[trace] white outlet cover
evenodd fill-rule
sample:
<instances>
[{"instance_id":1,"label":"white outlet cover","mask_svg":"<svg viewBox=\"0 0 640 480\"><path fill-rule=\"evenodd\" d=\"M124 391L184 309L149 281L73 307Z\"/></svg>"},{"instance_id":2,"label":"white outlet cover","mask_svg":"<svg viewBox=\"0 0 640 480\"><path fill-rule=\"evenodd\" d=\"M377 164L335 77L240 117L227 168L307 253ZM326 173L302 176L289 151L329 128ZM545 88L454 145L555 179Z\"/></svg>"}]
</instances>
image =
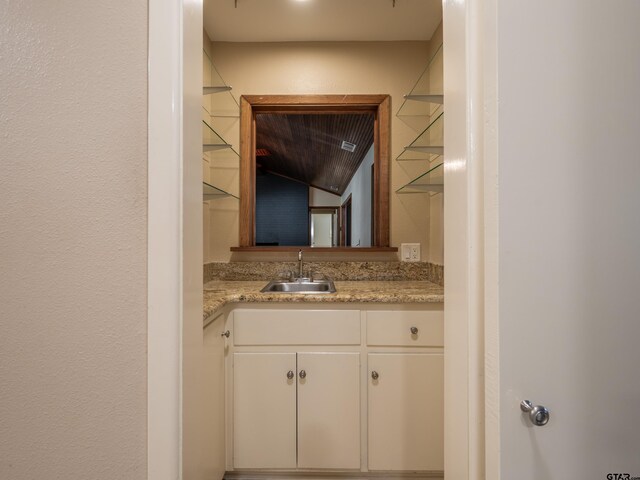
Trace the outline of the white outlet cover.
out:
<instances>
[{"instance_id":1,"label":"white outlet cover","mask_svg":"<svg viewBox=\"0 0 640 480\"><path fill-rule=\"evenodd\" d=\"M420 261L420 243L402 243L401 246L401 261L412 262L416 262Z\"/></svg>"}]
</instances>

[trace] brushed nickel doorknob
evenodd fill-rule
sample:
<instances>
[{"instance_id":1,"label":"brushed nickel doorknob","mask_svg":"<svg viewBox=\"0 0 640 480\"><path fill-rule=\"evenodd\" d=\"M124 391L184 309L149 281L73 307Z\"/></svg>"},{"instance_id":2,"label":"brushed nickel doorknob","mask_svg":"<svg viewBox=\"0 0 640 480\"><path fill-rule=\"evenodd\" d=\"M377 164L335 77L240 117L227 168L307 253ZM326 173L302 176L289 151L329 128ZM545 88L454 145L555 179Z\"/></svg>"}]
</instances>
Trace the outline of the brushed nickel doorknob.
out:
<instances>
[{"instance_id":1,"label":"brushed nickel doorknob","mask_svg":"<svg viewBox=\"0 0 640 480\"><path fill-rule=\"evenodd\" d=\"M291 370L287 372L287 378L289 379L293 379L294 377L294 372Z\"/></svg>"},{"instance_id":2,"label":"brushed nickel doorknob","mask_svg":"<svg viewBox=\"0 0 640 480\"><path fill-rule=\"evenodd\" d=\"M414 326L413 325L410 329L412 335L414 335L418 334L418 328Z\"/></svg>"},{"instance_id":3,"label":"brushed nickel doorknob","mask_svg":"<svg viewBox=\"0 0 640 480\"><path fill-rule=\"evenodd\" d=\"M371 374L371 376L373 380L377 380L379 377L379 375L377 371L372 371Z\"/></svg>"},{"instance_id":4,"label":"brushed nickel doorknob","mask_svg":"<svg viewBox=\"0 0 640 480\"><path fill-rule=\"evenodd\" d=\"M550 414L549 410L545 407L541 405L533 406L531 401L527 400L524 400L520 403L520 407L522 411L529 414L529 417L533 425L538 426L543 426L547 424L549 420Z\"/></svg>"},{"instance_id":5,"label":"brushed nickel doorknob","mask_svg":"<svg viewBox=\"0 0 640 480\"><path fill-rule=\"evenodd\" d=\"M301 370L299 374L299 377L302 379L306 378L306 374L307 375L305 370Z\"/></svg>"},{"instance_id":6,"label":"brushed nickel doorknob","mask_svg":"<svg viewBox=\"0 0 640 480\"><path fill-rule=\"evenodd\" d=\"M221 336L224 337L229 338L230 334L230 331L228 330L224 331L226 332L221 333Z\"/></svg>"}]
</instances>

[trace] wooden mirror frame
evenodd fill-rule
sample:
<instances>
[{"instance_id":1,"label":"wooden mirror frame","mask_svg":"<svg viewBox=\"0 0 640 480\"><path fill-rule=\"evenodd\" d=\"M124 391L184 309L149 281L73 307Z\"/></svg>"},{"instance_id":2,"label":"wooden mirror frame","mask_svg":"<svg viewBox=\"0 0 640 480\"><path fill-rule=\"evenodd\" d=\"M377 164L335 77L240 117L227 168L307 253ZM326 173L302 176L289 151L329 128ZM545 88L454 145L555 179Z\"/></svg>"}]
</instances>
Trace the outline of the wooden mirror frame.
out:
<instances>
[{"instance_id":1,"label":"wooden mirror frame","mask_svg":"<svg viewBox=\"0 0 640 480\"><path fill-rule=\"evenodd\" d=\"M335 252L342 251L397 251L397 248L390 247L389 217L390 143L390 95L243 95L240 99L240 192L239 227L239 247L231 247L231 251L289 251L301 248L317 251ZM297 113L302 114L325 113L357 113L371 112L374 116L374 203L373 207L374 229L373 245L369 247L327 247L255 246L255 187L256 165L256 113Z\"/></svg>"}]
</instances>

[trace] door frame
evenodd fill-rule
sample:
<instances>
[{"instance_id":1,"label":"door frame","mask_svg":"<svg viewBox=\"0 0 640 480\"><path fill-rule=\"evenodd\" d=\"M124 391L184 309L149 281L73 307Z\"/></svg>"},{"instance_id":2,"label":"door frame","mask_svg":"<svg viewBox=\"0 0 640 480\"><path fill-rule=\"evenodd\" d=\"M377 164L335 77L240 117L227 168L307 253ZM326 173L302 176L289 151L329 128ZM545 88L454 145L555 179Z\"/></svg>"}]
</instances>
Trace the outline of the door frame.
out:
<instances>
[{"instance_id":1,"label":"door frame","mask_svg":"<svg viewBox=\"0 0 640 480\"><path fill-rule=\"evenodd\" d=\"M198 421L192 417L199 415L201 406L197 404L198 390L189 387L197 382L202 359L203 246L202 223L202 135L201 130L203 22L202 1L166 0L148 0L148 146L147 335L147 479L170 480L201 477L196 472L201 466L198 448Z\"/></svg>"},{"instance_id":2,"label":"door frame","mask_svg":"<svg viewBox=\"0 0 640 480\"><path fill-rule=\"evenodd\" d=\"M352 196L353 195L349 194L345 201L341 203L340 207L340 246L351 247L351 245L347 245L347 239L351 243L351 226L348 221L352 218Z\"/></svg>"},{"instance_id":3,"label":"door frame","mask_svg":"<svg viewBox=\"0 0 640 480\"><path fill-rule=\"evenodd\" d=\"M444 61L444 94L446 99L444 176L447 187L444 192L445 278L445 471L450 479L499 479L499 420L497 404L499 393L498 377L493 374L498 367L497 318L493 317L498 288L497 279L497 215L498 208L496 143L497 131L495 95L497 86L495 21L497 10L497 0L443 0Z\"/></svg>"},{"instance_id":4,"label":"door frame","mask_svg":"<svg viewBox=\"0 0 640 480\"><path fill-rule=\"evenodd\" d=\"M339 237L339 206L308 206L309 213L308 230L308 242L311 247L312 245L312 216L315 210L323 210L332 211L332 218L331 231L332 247L334 242L334 238L337 234ZM334 222L335 220L338 226L338 232L334 230Z\"/></svg>"},{"instance_id":5,"label":"door frame","mask_svg":"<svg viewBox=\"0 0 640 480\"><path fill-rule=\"evenodd\" d=\"M149 0L148 89L148 197L147 336L147 479L167 480L181 478L180 440L181 436L180 402L181 382L181 297L178 293L181 287L179 243L182 232L180 213L183 191L175 179L180 178L182 117L179 112L180 104L174 109L166 102L175 98L180 102L182 94L180 79L182 72L179 53L182 49L181 30L181 7L178 1Z\"/></svg>"},{"instance_id":6,"label":"door frame","mask_svg":"<svg viewBox=\"0 0 640 480\"><path fill-rule=\"evenodd\" d=\"M497 321L497 218L498 204L495 106L497 46L495 40L496 0L443 0L445 43L445 95L447 99L445 170L445 252L447 301L445 307L445 468L448 478L461 479L499 478L499 403ZM188 339L188 326L202 317L202 252L193 251L202 243L201 180L198 175L200 152L194 152L189 137L194 109L199 122L201 92L194 88L194 79L201 73L202 63L196 59L202 48L189 54L202 36L202 3L179 0L149 0L148 229L148 429L147 433L148 479L176 480L198 460L182 458L187 450L183 413L185 373L184 363L198 347ZM483 107L489 124L483 129ZM485 416L485 403L491 414Z\"/></svg>"}]
</instances>

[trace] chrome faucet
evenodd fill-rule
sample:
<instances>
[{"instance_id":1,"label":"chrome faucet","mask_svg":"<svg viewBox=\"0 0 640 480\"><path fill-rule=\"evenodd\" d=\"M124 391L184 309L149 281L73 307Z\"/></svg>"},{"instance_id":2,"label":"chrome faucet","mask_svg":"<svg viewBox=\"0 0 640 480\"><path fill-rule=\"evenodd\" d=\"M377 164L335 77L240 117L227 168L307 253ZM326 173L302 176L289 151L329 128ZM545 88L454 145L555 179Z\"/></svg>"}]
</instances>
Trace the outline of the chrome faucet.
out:
<instances>
[{"instance_id":1,"label":"chrome faucet","mask_svg":"<svg viewBox=\"0 0 640 480\"><path fill-rule=\"evenodd\" d=\"M300 279L304 278L303 273L303 254L301 248L298 253L298 278Z\"/></svg>"}]
</instances>

